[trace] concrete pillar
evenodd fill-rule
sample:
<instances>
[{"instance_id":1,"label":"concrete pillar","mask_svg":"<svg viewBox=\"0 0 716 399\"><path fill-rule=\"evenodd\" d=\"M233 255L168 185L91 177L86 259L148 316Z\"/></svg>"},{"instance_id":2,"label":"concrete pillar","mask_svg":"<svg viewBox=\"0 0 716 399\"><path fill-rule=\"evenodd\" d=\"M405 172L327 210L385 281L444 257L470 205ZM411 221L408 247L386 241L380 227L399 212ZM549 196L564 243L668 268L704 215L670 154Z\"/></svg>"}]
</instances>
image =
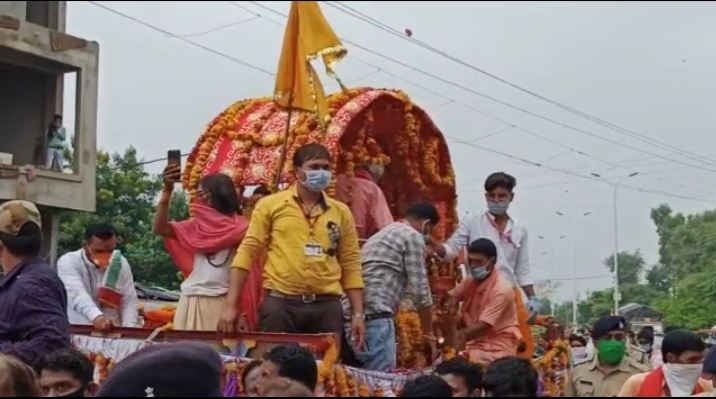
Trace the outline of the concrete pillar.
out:
<instances>
[{"instance_id":1,"label":"concrete pillar","mask_svg":"<svg viewBox=\"0 0 716 399\"><path fill-rule=\"evenodd\" d=\"M46 260L53 267L55 267L58 256L57 252L58 250L58 240L57 217L55 211L44 207L41 211L41 221L42 225L43 241L41 253L41 257Z\"/></svg>"},{"instance_id":2,"label":"concrete pillar","mask_svg":"<svg viewBox=\"0 0 716 399\"><path fill-rule=\"evenodd\" d=\"M0 15L5 15L24 21L26 18L26 10L27 8L26 1L0 1Z\"/></svg>"}]
</instances>

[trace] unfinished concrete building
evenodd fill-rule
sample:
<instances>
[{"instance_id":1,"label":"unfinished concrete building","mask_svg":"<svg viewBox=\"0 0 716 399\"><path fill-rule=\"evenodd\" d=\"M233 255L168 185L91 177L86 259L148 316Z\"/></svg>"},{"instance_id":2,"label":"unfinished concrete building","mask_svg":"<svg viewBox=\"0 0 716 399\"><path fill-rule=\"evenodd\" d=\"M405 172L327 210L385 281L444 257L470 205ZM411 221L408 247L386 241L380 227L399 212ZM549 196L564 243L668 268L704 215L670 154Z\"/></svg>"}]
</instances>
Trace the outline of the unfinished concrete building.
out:
<instances>
[{"instance_id":1,"label":"unfinished concrete building","mask_svg":"<svg viewBox=\"0 0 716 399\"><path fill-rule=\"evenodd\" d=\"M67 209L94 212L96 204L96 133L99 47L97 43L65 33L66 1L0 1L0 201L19 198L33 201L41 207L46 246L45 254L49 254L53 265L56 258L56 230L54 216L58 210ZM54 116L63 114L63 102L64 82L66 74L76 75L76 89L74 126L67 126L67 145L71 148L72 162L62 171L47 170L44 166L48 137L48 127Z\"/></svg>"}]
</instances>

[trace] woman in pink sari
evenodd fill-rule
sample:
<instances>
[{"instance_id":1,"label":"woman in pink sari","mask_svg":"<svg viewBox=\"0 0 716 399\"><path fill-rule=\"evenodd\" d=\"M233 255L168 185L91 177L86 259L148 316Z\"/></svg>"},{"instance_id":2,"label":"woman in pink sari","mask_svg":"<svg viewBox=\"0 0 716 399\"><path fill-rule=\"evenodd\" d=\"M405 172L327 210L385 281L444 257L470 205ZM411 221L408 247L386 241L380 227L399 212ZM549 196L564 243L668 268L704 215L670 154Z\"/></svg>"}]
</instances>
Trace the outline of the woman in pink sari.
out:
<instances>
[{"instance_id":1,"label":"woman in pink sari","mask_svg":"<svg viewBox=\"0 0 716 399\"><path fill-rule=\"evenodd\" d=\"M240 201L231 178L221 173L204 177L199 184L196 201L191 204L194 216L190 219L178 222L169 222L168 217L168 208L174 184L180 173L179 166L168 165L163 175L165 184L163 193L156 212L153 225L154 233L164 237L167 250L178 267L186 278L181 287L181 296L177 306L174 321L174 329L181 330L215 331L228 290L230 265L237 247L243 238L248 227L248 221L240 215Z\"/></svg>"}]
</instances>

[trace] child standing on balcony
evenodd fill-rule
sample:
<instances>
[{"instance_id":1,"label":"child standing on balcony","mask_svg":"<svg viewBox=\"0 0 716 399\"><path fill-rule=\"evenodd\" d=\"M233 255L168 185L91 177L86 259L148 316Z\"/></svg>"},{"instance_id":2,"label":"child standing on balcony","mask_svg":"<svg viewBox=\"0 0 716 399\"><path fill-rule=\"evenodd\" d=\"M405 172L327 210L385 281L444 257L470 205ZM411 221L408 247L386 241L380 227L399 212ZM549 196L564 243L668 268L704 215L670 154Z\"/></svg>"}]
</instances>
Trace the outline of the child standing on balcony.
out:
<instances>
[{"instance_id":1,"label":"child standing on balcony","mask_svg":"<svg viewBox=\"0 0 716 399\"><path fill-rule=\"evenodd\" d=\"M60 172L63 170L64 158L63 150L64 151L66 136L66 130L62 123L62 116L58 114L54 116L53 121L48 127L47 138L46 167L51 170Z\"/></svg>"}]
</instances>

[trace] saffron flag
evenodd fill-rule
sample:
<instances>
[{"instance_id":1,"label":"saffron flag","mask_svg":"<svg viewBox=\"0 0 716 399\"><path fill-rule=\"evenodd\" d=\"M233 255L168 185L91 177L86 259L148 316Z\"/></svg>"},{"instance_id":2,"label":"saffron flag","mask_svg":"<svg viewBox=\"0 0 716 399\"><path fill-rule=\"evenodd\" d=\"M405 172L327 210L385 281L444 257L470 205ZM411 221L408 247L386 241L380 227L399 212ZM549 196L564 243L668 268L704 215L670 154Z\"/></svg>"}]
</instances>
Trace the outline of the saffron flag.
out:
<instances>
[{"instance_id":1,"label":"saffron flag","mask_svg":"<svg viewBox=\"0 0 716 399\"><path fill-rule=\"evenodd\" d=\"M321 83L317 74L310 62L321 56L328 75L337 79L333 69L334 65L348 53L324 17L316 1L292 1L276 77L275 100L278 105L285 108L294 108L316 113L323 128L329 117L327 101Z\"/></svg>"}]
</instances>

